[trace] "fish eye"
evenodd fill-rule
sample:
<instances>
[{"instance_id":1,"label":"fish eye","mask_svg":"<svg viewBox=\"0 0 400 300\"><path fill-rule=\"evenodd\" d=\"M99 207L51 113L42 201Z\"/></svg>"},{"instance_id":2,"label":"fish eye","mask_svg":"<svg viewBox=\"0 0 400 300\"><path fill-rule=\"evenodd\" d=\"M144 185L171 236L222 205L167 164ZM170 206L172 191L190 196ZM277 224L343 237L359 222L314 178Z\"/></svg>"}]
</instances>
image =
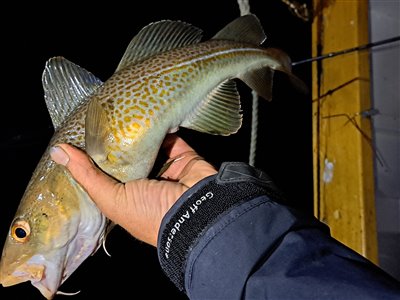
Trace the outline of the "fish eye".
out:
<instances>
[{"instance_id":1,"label":"fish eye","mask_svg":"<svg viewBox=\"0 0 400 300\"><path fill-rule=\"evenodd\" d=\"M28 223L28 222L21 220L16 220L12 226L11 231L11 235L16 241L21 242L25 242L28 238L30 234L30 227Z\"/></svg>"}]
</instances>

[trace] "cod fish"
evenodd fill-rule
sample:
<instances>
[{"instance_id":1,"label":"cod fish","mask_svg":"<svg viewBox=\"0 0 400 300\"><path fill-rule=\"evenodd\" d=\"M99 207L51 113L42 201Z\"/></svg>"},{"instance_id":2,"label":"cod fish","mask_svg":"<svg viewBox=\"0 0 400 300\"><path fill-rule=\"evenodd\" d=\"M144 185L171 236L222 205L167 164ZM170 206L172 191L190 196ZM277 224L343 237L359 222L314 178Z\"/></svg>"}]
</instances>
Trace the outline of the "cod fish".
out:
<instances>
[{"instance_id":1,"label":"cod fish","mask_svg":"<svg viewBox=\"0 0 400 300\"><path fill-rule=\"evenodd\" d=\"M149 176L155 163L162 142L166 135L183 127L209 134L228 135L236 133L242 125L242 113L235 79L240 80L267 100L271 100L273 76L276 70L285 73L297 87L303 82L292 74L290 58L283 52L277 49L260 47L266 37L258 19L255 15L249 14L234 20L207 41L202 41L202 31L191 24L180 21L162 20L147 25L132 39L115 71L109 79L103 82L91 73L63 57L53 57L47 61L42 77L45 99L54 127L54 133L27 186L10 227L3 249L0 265L0 283L5 287L28 281L47 299L52 299L57 293L60 286L79 267L81 263L100 248L106 235L108 221L81 186L74 180L63 166L56 165L49 156L50 148L59 143L69 143L87 151L101 169L122 182Z\"/></svg>"}]
</instances>

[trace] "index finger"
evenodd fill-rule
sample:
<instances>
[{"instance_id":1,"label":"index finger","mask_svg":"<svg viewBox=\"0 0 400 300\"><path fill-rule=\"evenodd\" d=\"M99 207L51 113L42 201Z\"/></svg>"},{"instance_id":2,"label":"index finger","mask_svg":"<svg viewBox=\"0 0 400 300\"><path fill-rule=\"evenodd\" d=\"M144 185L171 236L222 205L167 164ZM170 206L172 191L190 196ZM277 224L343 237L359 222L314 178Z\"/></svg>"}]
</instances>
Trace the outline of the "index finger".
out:
<instances>
[{"instance_id":1,"label":"index finger","mask_svg":"<svg viewBox=\"0 0 400 300\"><path fill-rule=\"evenodd\" d=\"M191 151L195 152L195 150L190 146L180 137L175 134L167 134L162 144L161 148L163 148L169 158L171 159L180 155L183 153Z\"/></svg>"},{"instance_id":2,"label":"index finger","mask_svg":"<svg viewBox=\"0 0 400 300\"><path fill-rule=\"evenodd\" d=\"M160 177L165 179L178 181L186 186L190 187L198 181L207 176L216 173L215 168L207 162L190 146L181 138L174 134L170 134L165 139L162 146L166 151L169 158L165 164L161 172ZM201 163L197 163L198 161L202 161Z\"/></svg>"}]
</instances>

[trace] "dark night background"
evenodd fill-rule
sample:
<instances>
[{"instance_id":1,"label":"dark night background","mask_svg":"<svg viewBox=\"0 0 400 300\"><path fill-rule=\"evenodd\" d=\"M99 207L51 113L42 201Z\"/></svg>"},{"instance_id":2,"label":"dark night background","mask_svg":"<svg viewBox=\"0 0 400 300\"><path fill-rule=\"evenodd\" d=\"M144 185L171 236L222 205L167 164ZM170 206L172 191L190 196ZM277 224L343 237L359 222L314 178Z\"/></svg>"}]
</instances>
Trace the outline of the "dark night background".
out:
<instances>
[{"instance_id":1,"label":"dark night background","mask_svg":"<svg viewBox=\"0 0 400 300\"><path fill-rule=\"evenodd\" d=\"M104 81L111 76L131 39L141 28L151 22L166 19L186 21L204 30L204 39L210 38L226 24L240 15L236 0L198 1L134 1L129 5L115 1L85 5L54 1L50 6L26 5L16 1L2 12L2 70L1 120L2 138L0 142L2 165L0 224L0 248L2 248L8 229L27 183L53 132L43 96L41 77L46 60L54 56L63 56L91 72ZM311 95L302 95L278 77L272 102L259 101L259 122L256 166L266 171L294 205L312 214L312 188ZM118 227L109 236L106 247L113 257L107 257L102 249L83 263L59 290L67 292L82 290L80 294L69 299L85 299L97 297L134 298L141 294L148 298L163 298L186 299L185 295L177 291L160 269L155 249L137 241ZM251 11L259 17L268 38L263 46L280 48L287 52L294 61L309 57L311 50L311 25L294 16L280 0L250 0ZM245 122L237 134L229 137L213 136L186 130L179 132L202 156L217 165L223 161L248 161L251 117L251 94L249 88L239 83ZM0 299L45 299L29 282L6 288L0 287ZM310 64L293 68L293 72L310 86Z\"/></svg>"}]
</instances>

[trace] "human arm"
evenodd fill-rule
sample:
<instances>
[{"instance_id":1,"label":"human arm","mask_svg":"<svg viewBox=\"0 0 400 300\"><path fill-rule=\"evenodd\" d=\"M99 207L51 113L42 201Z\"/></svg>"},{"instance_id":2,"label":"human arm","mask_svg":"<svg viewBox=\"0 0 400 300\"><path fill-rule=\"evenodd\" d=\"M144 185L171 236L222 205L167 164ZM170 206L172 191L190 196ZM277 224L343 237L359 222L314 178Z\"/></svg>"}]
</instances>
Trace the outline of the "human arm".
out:
<instances>
[{"instance_id":1,"label":"human arm","mask_svg":"<svg viewBox=\"0 0 400 300\"><path fill-rule=\"evenodd\" d=\"M269 178L262 172L243 163L223 163L217 175L214 168L202 159L183 141L175 137L167 148L178 150L169 153L169 157L173 159L185 153L185 157L175 161L163 175L167 180L158 181L146 179L137 180L124 184L119 183L106 176L94 166L85 154L70 146L60 145L70 155L68 160L57 160L68 167L72 174L89 192L93 199L107 216L130 232L135 237L153 245L157 245L161 266L171 280L192 299L367 299L398 299L400 295L399 283L370 262L332 238L327 227L313 217L304 215L288 207ZM120 204L108 203L116 197ZM176 147L181 142L182 148Z\"/></svg>"}]
</instances>

